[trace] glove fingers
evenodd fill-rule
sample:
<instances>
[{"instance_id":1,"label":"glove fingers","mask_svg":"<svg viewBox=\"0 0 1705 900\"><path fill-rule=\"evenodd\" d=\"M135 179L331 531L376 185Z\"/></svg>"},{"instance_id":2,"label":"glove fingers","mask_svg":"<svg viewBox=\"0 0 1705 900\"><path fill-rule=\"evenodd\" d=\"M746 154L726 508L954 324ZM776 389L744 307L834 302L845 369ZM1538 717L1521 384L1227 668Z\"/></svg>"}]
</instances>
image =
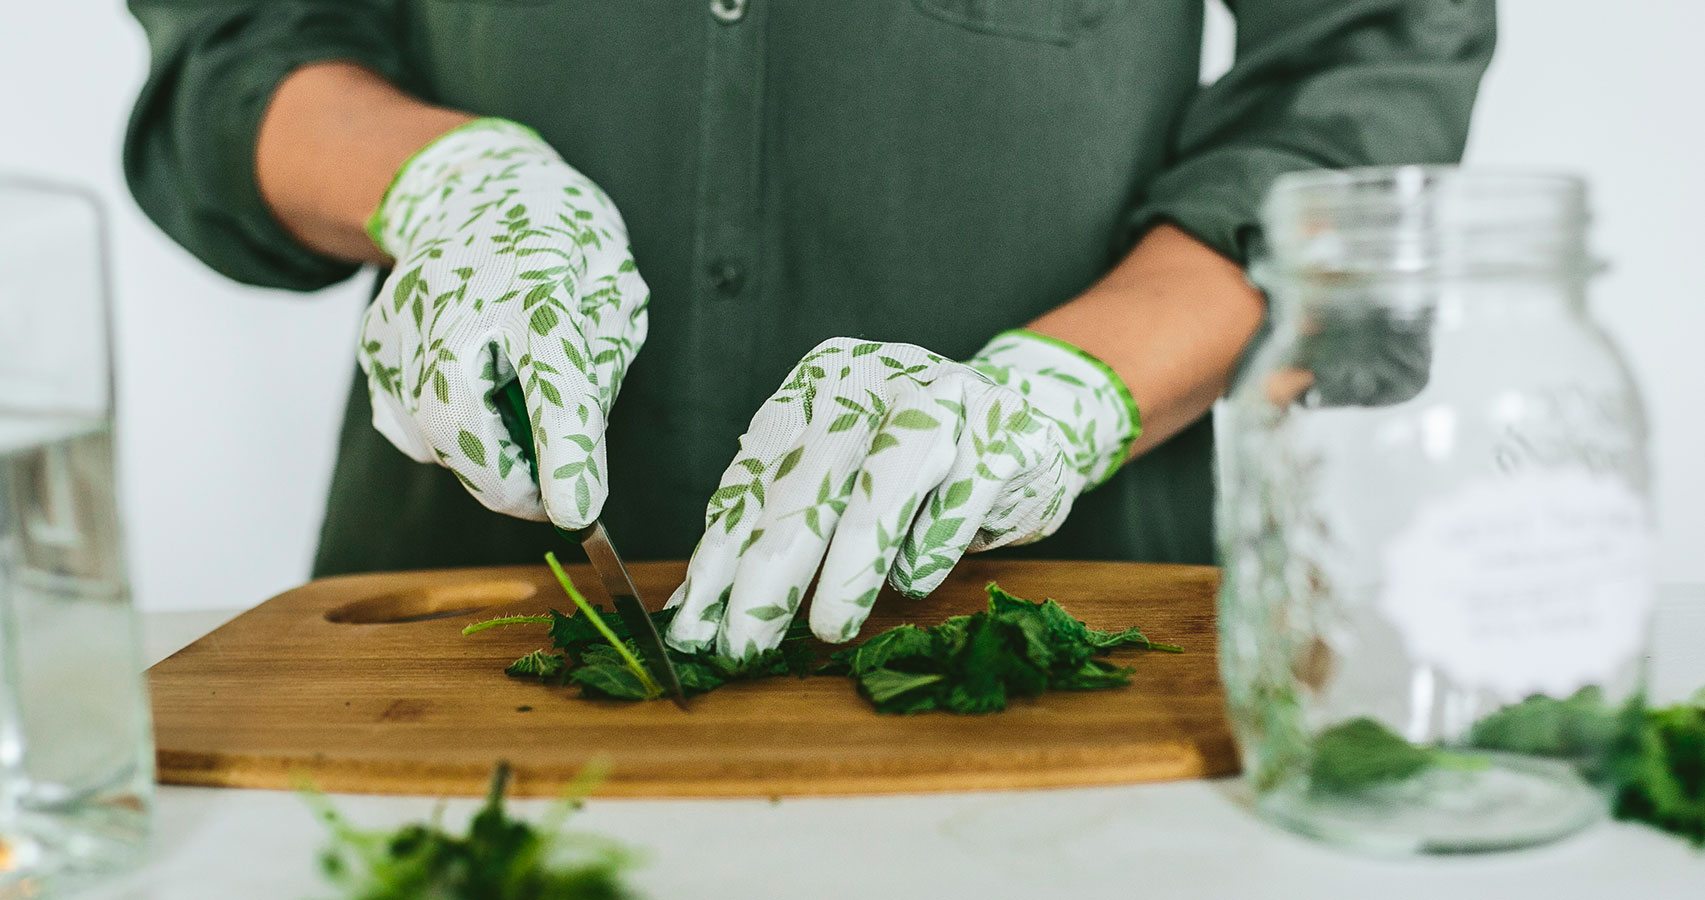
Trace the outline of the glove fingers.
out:
<instances>
[{"instance_id":1,"label":"glove fingers","mask_svg":"<svg viewBox=\"0 0 1705 900\"><path fill-rule=\"evenodd\" d=\"M394 396L377 385L368 383L372 425L394 446L414 461L422 463L433 462L436 457L413 419Z\"/></svg>"},{"instance_id":2,"label":"glove fingers","mask_svg":"<svg viewBox=\"0 0 1705 900\"><path fill-rule=\"evenodd\" d=\"M778 465L768 480L769 495L750 545L742 555L717 647L726 655L743 657L775 647L782 639L838 527L870 449L873 435L886 410L878 397L866 395L862 413L851 410L852 401L832 410L821 408L783 459L796 459L792 465Z\"/></svg>"},{"instance_id":3,"label":"glove fingers","mask_svg":"<svg viewBox=\"0 0 1705 900\"><path fill-rule=\"evenodd\" d=\"M573 329L558 329L544 336L530 330L518 336L506 335L504 345L512 358L526 398L532 427L538 485L544 511L552 522L565 529L579 529L597 519L608 493L605 442L606 421L595 370L585 339Z\"/></svg>"},{"instance_id":4,"label":"glove fingers","mask_svg":"<svg viewBox=\"0 0 1705 900\"><path fill-rule=\"evenodd\" d=\"M1063 452L1054 447L1026 472L1006 485L987 514L987 521L977 533L968 549L972 552L1034 542L1054 533L1065 520L1077 493L1066 488L1071 472L1070 462Z\"/></svg>"},{"instance_id":5,"label":"glove fingers","mask_svg":"<svg viewBox=\"0 0 1705 900\"><path fill-rule=\"evenodd\" d=\"M959 421L935 401L936 390L911 392L894 405L871 440L871 451L865 461L828 551L811 603L810 620L812 631L822 640L841 643L854 637L866 619L906 535L910 530L924 496L932 491L949 472L957 456L953 430Z\"/></svg>"},{"instance_id":6,"label":"glove fingers","mask_svg":"<svg viewBox=\"0 0 1705 900\"><path fill-rule=\"evenodd\" d=\"M669 602L680 607L667 635L671 644L681 649L699 651L715 645L724 628L741 558L762 535L765 510L775 502L775 488L804 480L802 461L806 453L799 437L808 429L809 417L801 397L798 367L790 378L758 411L740 441L740 451L724 473L707 506L706 531L694 551L687 578ZM778 628L785 630L785 618Z\"/></svg>"},{"instance_id":7,"label":"glove fingers","mask_svg":"<svg viewBox=\"0 0 1705 900\"><path fill-rule=\"evenodd\" d=\"M423 367L417 381L419 410L414 419L432 449L434 461L451 470L478 501L495 512L536 521L547 519L537 489L519 446L512 442L507 428L487 396L497 385L506 381L507 365L500 372L493 362L496 338L474 344L481 351L458 358L447 353Z\"/></svg>"},{"instance_id":8,"label":"glove fingers","mask_svg":"<svg viewBox=\"0 0 1705 900\"><path fill-rule=\"evenodd\" d=\"M756 516L739 518L729 529L726 516L714 523L695 549L685 579L670 598L668 606L678 609L666 634L667 643L676 648L688 652L698 652L709 648L715 640L723 617L738 560L738 548L744 544L752 528Z\"/></svg>"},{"instance_id":9,"label":"glove fingers","mask_svg":"<svg viewBox=\"0 0 1705 900\"><path fill-rule=\"evenodd\" d=\"M357 359L367 381L372 425L400 451L417 462L431 462L435 459L430 447L403 401L403 368L383 341L374 336L385 331L389 327L387 305L382 299L369 305L365 314L361 331L362 340Z\"/></svg>"},{"instance_id":10,"label":"glove fingers","mask_svg":"<svg viewBox=\"0 0 1705 900\"><path fill-rule=\"evenodd\" d=\"M959 437L950 469L922 501L920 513L905 536L888 578L891 584L907 597L923 597L939 586L987 524L986 519L1007 488L1008 480L1023 470L1024 454L995 424L999 418L999 402L986 393L968 402L965 431Z\"/></svg>"}]
</instances>

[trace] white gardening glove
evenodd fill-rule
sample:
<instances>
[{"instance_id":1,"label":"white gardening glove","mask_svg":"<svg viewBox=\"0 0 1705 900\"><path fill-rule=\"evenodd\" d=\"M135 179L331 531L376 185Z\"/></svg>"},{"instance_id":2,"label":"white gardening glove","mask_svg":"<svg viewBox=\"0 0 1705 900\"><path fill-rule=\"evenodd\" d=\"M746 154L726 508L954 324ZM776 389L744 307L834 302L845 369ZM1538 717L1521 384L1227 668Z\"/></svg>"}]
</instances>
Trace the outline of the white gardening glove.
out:
<instances>
[{"instance_id":1,"label":"white gardening glove","mask_svg":"<svg viewBox=\"0 0 1705 900\"><path fill-rule=\"evenodd\" d=\"M377 244L396 259L395 268L364 318L359 361L368 378L374 426L409 457L449 468L488 509L527 519L552 521L564 528L580 528L598 517L606 495L605 424L625 371L646 337L648 290L635 267L624 222L607 196L531 130L503 119L481 119L440 137L403 166L368 228ZM493 399L500 386L519 378L533 431L540 487L536 485L519 447L512 443Z\"/></svg>"},{"instance_id":2,"label":"white gardening glove","mask_svg":"<svg viewBox=\"0 0 1705 900\"><path fill-rule=\"evenodd\" d=\"M965 365L915 346L838 338L817 346L756 414L707 509L707 530L670 605L680 605L667 637L675 647L745 657L777 645L822 563L808 622L818 638L839 642L856 636L885 579L908 596L923 596L939 585L964 553L1037 540L1057 530L1078 494L1109 477L1124 461L1140 427L1134 401L1111 369L1076 348L1026 330L1000 334Z\"/></svg>"}]
</instances>

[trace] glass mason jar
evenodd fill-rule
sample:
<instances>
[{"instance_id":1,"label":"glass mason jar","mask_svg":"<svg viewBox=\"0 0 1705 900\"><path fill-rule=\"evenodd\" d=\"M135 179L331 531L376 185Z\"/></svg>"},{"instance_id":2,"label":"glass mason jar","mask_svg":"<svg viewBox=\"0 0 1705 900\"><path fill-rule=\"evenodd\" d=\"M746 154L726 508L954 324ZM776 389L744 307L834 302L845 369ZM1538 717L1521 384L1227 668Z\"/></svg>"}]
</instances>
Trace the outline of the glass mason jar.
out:
<instances>
[{"instance_id":1,"label":"glass mason jar","mask_svg":"<svg viewBox=\"0 0 1705 900\"><path fill-rule=\"evenodd\" d=\"M132 862L148 834L153 757L137 630L123 558L113 454L113 399L108 298L101 215L97 202L79 192L28 182L0 179L0 896L58 896L91 875Z\"/></svg>"},{"instance_id":2,"label":"glass mason jar","mask_svg":"<svg viewBox=\"0 0 1705 900\"><path fill-rule=\"evenodd\" d=\"M1220 445L1221 667L1244 767L1262 815L1294 830L1334 843L1383 852L1464 852L1530 845L1559 838L1597 819L1606 807L1606 776L1640 711L1651 592L1646 430L1640 398L1625 366L1586 308L1585 188L1573 177L1409 167L1297 174L1279 181L1262 213L1270 253L1255 271L1270 297L1275 330L1216 414Z\"/></svg>"}]
</instances>

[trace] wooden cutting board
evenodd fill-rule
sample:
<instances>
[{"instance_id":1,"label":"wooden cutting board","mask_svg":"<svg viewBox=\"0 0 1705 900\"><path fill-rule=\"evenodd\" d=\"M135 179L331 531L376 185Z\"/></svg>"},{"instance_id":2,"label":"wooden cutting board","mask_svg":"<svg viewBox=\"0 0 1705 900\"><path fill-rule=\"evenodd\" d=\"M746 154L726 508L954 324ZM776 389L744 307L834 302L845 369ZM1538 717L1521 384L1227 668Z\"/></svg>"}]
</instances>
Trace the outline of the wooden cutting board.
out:
<instances>
[{"instance_id":1,"label":"wooden cutting board","mask_svg":"<svg viewBox=\"0 0 1705 900\"><path fill-rule=\"evenodd\" d=\"M917 602L885 594L868 626L881 629L908 620L926 624L982 608L989 579L1033 600L1052 595L1093 627L1141 626L1152 638L1182 645L1183 655L1121 651L1114 658L1137 667L1132 687L1104 692L1050 694L987 717L876 715L846 678L775 679L738 684L692 699L689 714L666 702L628 704L582 700L574 690L507 678L501 669L514 658L547 644L543 627L513 627L462 638L462 625L495 615L570 607L544 566L360 575L318 581L282 594L245 613L150 669L160 782L186 785L289 788L305 778L324 791L475 795L483 793L493 763L504 758L516 768L516 794L554 796L590 761L601 758L610 769L596 793L614 796L781 796L1058 787L1218 776L1237 768L1216 671L1213 608L1218 573L1212 568L1131 564L969 560L932 597ZM666 599L685 571L679 562L632 565L636 587L654 604ZM605 600L589 568L569 570L594 603Z\"/></svg>"}]
</instances>

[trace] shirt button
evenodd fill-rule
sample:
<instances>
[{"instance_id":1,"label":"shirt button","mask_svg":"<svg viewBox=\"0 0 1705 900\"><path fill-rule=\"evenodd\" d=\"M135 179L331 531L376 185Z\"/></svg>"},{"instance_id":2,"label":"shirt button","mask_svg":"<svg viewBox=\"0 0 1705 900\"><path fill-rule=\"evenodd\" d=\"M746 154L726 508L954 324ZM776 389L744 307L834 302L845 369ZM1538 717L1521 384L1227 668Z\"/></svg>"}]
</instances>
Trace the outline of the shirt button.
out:
<instances>
[{"instance_id":1,"label":"shirt button","mask_svg":"<svg viewBox=\"0 0 1705 900\"><path fill-rule=\"evenodd\" d=\"M724 24L733 24L739 22L745 15L749 0L710 0L710 7L713 15Z\"/></svg>"},{"instance_id":2,"label":"shirt button","mask_svg":"<svg viewBox=\"0 0 1705 900\"><path fill-rule=\"evenodd\" d=\"M730 298L740 293L744 283L745 273L739 265L728 261L720 261L710 265L708 272L710 283L716 293L723 298Z\"/></svg>"}]
</instances>

